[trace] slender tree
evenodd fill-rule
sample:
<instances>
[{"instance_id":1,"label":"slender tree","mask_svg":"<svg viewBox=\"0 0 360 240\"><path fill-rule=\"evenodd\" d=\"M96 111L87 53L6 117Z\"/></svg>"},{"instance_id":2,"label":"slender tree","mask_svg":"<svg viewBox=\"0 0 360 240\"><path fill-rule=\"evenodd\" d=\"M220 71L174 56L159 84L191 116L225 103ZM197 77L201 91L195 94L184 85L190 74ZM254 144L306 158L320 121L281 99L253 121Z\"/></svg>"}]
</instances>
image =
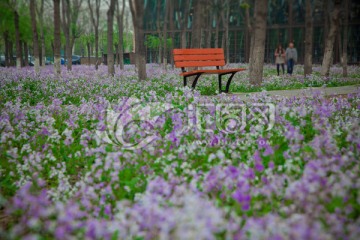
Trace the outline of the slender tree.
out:
<instances>
[{"instance_id":1,"label":"slender tree","mask_svg":"<svg viewBox=\"0 0 360 240\"><path fill-rule=\"evenodd\" d=\"M206 25L207 31L206 42L205 44L206 48L210 48L211 47L212 31L212 22L214 14L214 1L212 0L209 6L206 10L206 19L207 27Z\"/></svg>"},{"instance_id":2,"label":"slender tree","mask_svg":"<svg viewBox=\"0 0 360 240\"><path fill-rule=\"evenodd\" d=\"M192 32L192 48L201 48L202 32L203 20L203 16L204 6L207 5L203 3L203 0L193 0L194 11L193 15Z\"/></svg>"},{"instance_id":3,"label":"slender tree","mask_svg":"<svg viewBox=\"0 0 360 240\"><path fill-rule=\"evenodd\" d=\"M88 4L90 12L91 20L92 24L94 28L95 36L95 51L96 61L95 66L96 70L98 69L99 61L98 57L99 49L99 26L100 12L101 0L95 0L95 8L93 5L91 1L92 0L88 0ZM124 1L126 0L122 0Z\"/></svg>"},{"instance_id":4,"label":"slender tree","mask_svg":"<svg viewBox=\"0 0 360 240\"><path fill-rule=\"evenodd\" d=\"M43 16L44 10L44 6L45 0L40 0L40 4L39 7L36 7L36 14L38 19L40 32L41 45L41 49L39 49L39 60L40 66L45 66L45 58L46 54L45 43L44 24L44 20Z\"/></svg>"},{"instance_id":5,"label":"slender tree","mask_svg":"<svg viewBox=\"0 0 360 240\"><path fill-rule=\"evenodd\" d=\"M246 27L245 36L246 40L245 41L245 55L246 61L250 62L252 50L253 37L252 39L253 33L252 20L250 14L250 5L247 0L241 6L244 10L245 8L245 23ZM256 4L255 7L256 9Z\"/></svg>"},{"instance_id":6,"label":"slender tree","mask_svg":"<svg viewBox=\"0 0 360 240\"><path fill-rule=\"evenodd\" d=\"M334 44L336 35L338 30L339 20L341 8L341 0L335 0L334 9L333 9L330 21L330 28L327 36L326 41L323 60L322 62L321 75L324 76L329 76L331 62L334 49Z\"/></svg>"},{"instance_id":7,"label":"slender tree","mask_svg":"<svg viewBox=\"0 0 360 240\"><path fill-rule=\"evenodd\" d=\"M74 48L75 40L81 36L85 30L81 28L83 27L78 21L83 0L72 0L70 20L70 38L71 50Z\"/></svg>"},{"instance_id":8,"label":"slender tree","mask_svg":"<svg viewBox=\"0 0 360 240\"><path fill-rule=\"evenodd\" d=\"M60 38L61 37L60 32L61 25L60 14L60 0L53 0L54 10L54 69L56 74L59 75L61 74L60 55L60 49L61 45Z\"/></svg>"},{"instance_id":9,"label":"slender tree","mask_svg":"<svg viewBox=\"0 0 360 240\"><path fill-rule=\"evenodd\" d=\"M220 11L221 7L220 6L219 0L215 0L215 19L216 23L215 34L215 48L218 48L219 46L219 30L221 22Z\"/></svg>"},{"instance_id":10,"label":"slender tree","mask_svg":"<svg viewBox=\"0 0 360 240\"><path fill-rule=\"evenodd\" d=\"M146 78L146 57L144 37L144 25L143 21L144 13L144 4L142 0L129 0L134 28L136 42L135 40L135 60L138 73L138 76L139 80L145 80Z\"/></svg>"},{"instance_id":11,"label":"slender tree","mask_svg":"<svg viewBox=\"0 0 360 240\"><path fill-rule=\"evenodd\" d=\"M174 39L174 32L175 28L174 19L174 1L168 1L169 7L169 24L170 38L173 39ZM171 51L170 52L170 59L172 68L174 67L173 50L174 44L173 41L170 47Z\"/></svg>"},{"instance_id":12,"label":"slender tree","mask_svg":"<svg viewBox=\"0 0 360 240\"><path fill-rule=\"evenodd\" d=\"M38 74L39 72L39 46L37 28L36 19L35 0L30 0L30 13L32 25L33 39L33 49L34 61L34 65L35 73Z\"/></svg>"},{"instance_id":13,"label":"slender tree","mask_svg":"<svg viewBox=\"0 0 360 240\"><path fill-rule=\"evenodd\" d=\"M9 67L12 63L11 58L12 60L12 55L10 58L10 53L14 40L13 42L14 32L14 15L13 17L14 12L12 8L13 3L12 5L9 1L0 1L0 33L2 34L4 42L5 48L5 66Z\"/></svg>"},{"instance_id":14,"label":"slender tree","mask_svg":"<svg viewBox=\"0 0 360 240\"><path fill-rule=\"evenodd\" d=\"M26 41L23 41L23 45L24 55L23 53L24 57L24 61L23 65L25 66L29 66L29 59L28 57L29 53L28 49L28 45Z\"/></svg>"},{"instance_id":15,"label":"slender tree","mask_svg":"<svg viewBox=\"0 0 360 240\"><path fill-rule=\"evenodd\" d=\"M5 45L5 66L7 67L11 66L11 65L10 58L11 60L10 51L10 42L9 35L8 31L4 31L3 36L4 41Z\"/></svg>"},{"instance_id":16,"label":"slender tree","mask_svg":"<svg viewBox=\"0 0 360 240\"><path fill-rule=\"evenodd\" d=\"M306 18L305 27L305 48L304 67L304 75L310 75L312 72L312 59L313 39L313 16L312 11L311 0L306 0L306 13L305 20Z\"/></svg>"},{"instance_id":17,"label":"slender tree","mask_svg":"<svg viewBox=\"0 0 360 240\"><path fill-rule=\"evenodd\" d=\"M72 69L72 55L70 37L70 21L71 21L70 17L71 11L70 0L62 0L62 20L61 20L63 32L65 36L65 53L67 61L67 68L70 72Z\"/></svg>"},{"instance_id":18,"label":"slender tree","mask_svg":"<svg viewBox=\"0 0 360 240\"><path fill-rule=\"evenodd\" d=\"M341 59L343 70L343 77L347 77L348 75L347 66L348 58L347 54L348 38L348 31L349 13L349 0L345 0L344 7L344 24L343 28L344 32L343 37L342 56L342 61Z\"/></svg>"},{"instance_id":19,"label":"slender tree","mask_svg":"<svg viewBox=\"0 0 360 240\"><path fill-rule=\"evenodd\" d=\"M164 5L165 3L165 13L163 27L163 64L165 71L167 67L167 58L168 54L167 47L167 38L168 20L170 12L170 4L168 0L165 0Z\"/></svg>"},{"instance_id":20,"label":"slender tree","mask_svg":"<svg viewBox=\"0 0 360 240\"><path fill-rule=\"evenodd\" d=\"M113 25L114 15L116 4L116 0L110 0L110 3L109 8L107 12L107 60L108 70L108 74L113 76L115 72L114 66L114 62L113 43Z\"/></svg>"},{"instance_id":21,"label":"slender tree","mask_svg":"<svg viewBox=\"0 0 360 240\"><path fill-rule=\"evenodd\" d=\"M125 0L122 0L122 7L120 11L120 6L119 2L120 0L117 1L117 6L116 10L117 10L116 16L118 28L118 34L119 42L118 40L119 58L118 62L119 60L120 69L123 70L124 68L124 62L123 58L124 52L124 43L123 39L124 27L124 20L125 4Z\"/></svg>"},{"instance_id":22,"label":"slender tree","mask_svg":"<svg viewBox=\"0 0 360 240\"><path fill-rule=\"evenodd\" d=\"M229 36L229 25L230 7L230 2L229 0L225 0L223 3L221 14L221 16L223 24L224 32L222 40L222 48L226 49L225 50L225 58L228 63L229 61L229 49L230 45Z\"/></svg>"},{"instance_id":23,"label":"slender tree","mask_svg":"<svg viewBox=\"0 0 360 240\"><path fill-rule=\"evenodd\" d=\"M179 14L181 29L181 48L186 48L187 46L187 39L186 37L188 25L189 14L189 10L190 0L185 0L184 10L184 14L183 15Z\"/></svg>"},{"instance_id":24,"label":"slender tree","mask_svg":"<svg viewBox=\"0 0 360 240\"><path fill-rule=\"evenodd\" d=\"M162 58L162 51L163 49L161 44L160 43L161 37L162 39L161 24L161 7L162 1L157 1L157 12L156 25L157 29L158 39L159 40L157 45L158 51L158 60L157 58L158 64L161 64Z\"/></svg>"},{"instance_id":25,"label":"slender tree","mask_svg":"<svg viewBox=\"0 0 360 240\"><path fill-rule=\"evenodd\" d=\"M78 36L77 27L77 22L81 5L82 5L82 0L62 0L62 23L63 31L66 40L65 49L67 61L67 68L70 72L72 69L72 50L75 40Z\"/></svg>"},{"instance_id":26,"label":"slender tree","mask_svg":"<svg viewBox=\"0 0 360 240\"><path fill-rule=\"evenodd\" d=\"M329 7L330 4L328 3L332 0L323 0L323 8L324 12L323 17L324 24L323 35L324 33L323 43L324 47L326 44L326 40L327 40L326 36L328 36L329 28L330 15L329 12L330 12Z\"/></svg>"},{"instance_id":27,"label":"slender tree","mask_svg":"<svg viewBox=\"0 0 360 240\"><path fill-rule=\"evenodd\" d=\"M254 14L254 25L253 34L252 38L254 39L250 61L249 72L250 79L250 83L254 85L260 85L262 81L263 73L263 69L265 49L266 30L267 22L268 0L256 0L256 6Z\"/></svg>"},{"instance_id":28,"label":"slender tree","mask_svg":"<svg viewBox=\"0 0 360 240\"><path fill-rule=\"evenodd\" d=\"M14 12L14 19L15 33L16 51L16 64L17 68L21 68L22 64L21 65L22 59L22 54L20 38L20 32L19 19L19 15L17 9L15 9Z\"/></svg>"},{"instance_id":29,"label":"slender tree","mask_svg":"<svg viewBox=\"0 0 360 240\"><path fill-rule=\"evenodd\" d=\"M11 40L9 43L9 66L16 66L16 62L14 62L13 57L13 44Z\"/></svg>"}]
</instances>

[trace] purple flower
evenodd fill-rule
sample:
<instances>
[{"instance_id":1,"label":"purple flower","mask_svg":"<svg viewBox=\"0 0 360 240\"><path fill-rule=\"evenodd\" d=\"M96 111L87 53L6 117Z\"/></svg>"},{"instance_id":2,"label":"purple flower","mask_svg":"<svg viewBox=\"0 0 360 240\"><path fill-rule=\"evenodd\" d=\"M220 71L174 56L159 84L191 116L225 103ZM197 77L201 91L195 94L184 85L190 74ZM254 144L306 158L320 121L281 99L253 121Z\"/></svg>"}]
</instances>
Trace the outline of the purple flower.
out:
<instances>
[{"instance_id":1,"label":"purple flower","mask_svg":"<svg viewBox=\"0 0 360 240\"><path fill-rule=\"evenodd\" d=\"M255 163L255 167L256 171L261 172L264 170L264 167L262 163Z\"/></svg>"},{"instance_id":2,"label":"purple flower","mask_svg":"<svg viewBox=\"0 0 360 240\"><path fill-rule=\"evenodd\" d=\"M252 168L251 168L247 169L247 170L244 175L246 178L250 179L254 179L255 178L255 174Z\"/></svg>"},{"instance_id":3,"label":"purple flower","mask_svg":"<svg viewBox=\"0 0 360 240\"><path fill-rule=\"evenodd\" d=\"M242 205L242 210L244 211L248 211L250 208L251 196L249 194L245 194L238 190L237 190L232 194L232 198L238 202L238 203Z\"/></svg>"},{"instance_id":4,"label":"purple flower","mask_svg":"<svg viewBox=\"0 0 360 240\"><path fill-rule=\"evenodd\" d=\"M266 146L265 149L264 154L263 152L264 156L269 156L274 154L273 148L270 146Z\"/></svg>"},{"instance_id":5,"label":"purple flower","mask_svg":"<svg viewBox=\"0 0 360 240\"><path fill-rule=\"evenodd\" d=\"M43 127L40 132L40 134L47 136L51 135L50 134L50 133L46 127Z\"/></svg>"},{"instance_id":6,"label":"purple flower","mask_svg":"<svg viewBox=\"0 0 360 240\"><path fill-rule=\"evenodd\" d=\"M58 226L55 230L55 238L61 240L61 239L65 239L66 237L66 229L65 227L60 225L61 226Z\"/></svg>"},{"instance_id":7,"label":"purple flower","mask_svg":"<svg viewBox=\"0 0 360 240\"><path fill-rule=\"evenodd\" d=\"M229 176L234 179L236 179L239 175L240 172L239 171L236 167L232 166L229 166L226 171Z\"/></svg>"},{"instance_id":8,"label":"purple flower","mask_svg":"<svg viewBox=\"0 0 360 240\"><path fill-rule=\"evenodd\" d=\"M261 162L262 160L260 154L261 153L257 150L256 150L253 156L255 162Z\"/></svg>"}]
</instances>

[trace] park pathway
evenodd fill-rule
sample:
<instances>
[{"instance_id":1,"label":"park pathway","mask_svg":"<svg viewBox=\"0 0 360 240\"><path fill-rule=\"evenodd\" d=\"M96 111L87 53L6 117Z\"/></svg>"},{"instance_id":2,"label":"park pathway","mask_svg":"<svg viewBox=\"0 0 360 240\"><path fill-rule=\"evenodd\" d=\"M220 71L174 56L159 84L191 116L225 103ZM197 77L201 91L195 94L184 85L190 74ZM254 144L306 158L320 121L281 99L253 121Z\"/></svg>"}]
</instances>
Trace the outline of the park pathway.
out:
<instances>
[{"instance_id":1,"label":"park pathway","mask_svg":"<svg viewBox=\"0 0 360 240\"><path fill-rule=\"evenodd\" d=\"M266 91L267 94L274 96L295 97L308 96L312 96L314 92L320 92L326 96L343 95L349 94L358 93L360 92L360 84L356 84L358 85L345 86L337 87L318 87L301 89L287 90L282 90ZM260 92L255 92L251 93L231 93L238 96L242 99L245 100L254 94L258 93Z\"/></svg>"}]
</instances>

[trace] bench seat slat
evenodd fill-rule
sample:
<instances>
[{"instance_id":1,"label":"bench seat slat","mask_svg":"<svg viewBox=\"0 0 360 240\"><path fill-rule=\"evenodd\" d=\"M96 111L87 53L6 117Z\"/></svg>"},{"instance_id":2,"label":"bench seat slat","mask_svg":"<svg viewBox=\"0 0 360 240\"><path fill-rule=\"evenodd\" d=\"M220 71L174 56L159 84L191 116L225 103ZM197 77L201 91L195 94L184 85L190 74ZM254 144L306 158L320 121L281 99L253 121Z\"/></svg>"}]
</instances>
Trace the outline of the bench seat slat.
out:
<instances>
[{"instance_id":1,"label":"bench seat slat","mask_svg":"<svg viewBox=\"0 0 360 240\"><path fill-rule=\"evenodd\" d=\"M180 76L189 76L194 75L198 73L205 74L203 75L212 74L220 74L233 73L247 70L244 68L238 68L236 69L227 69L211 70L205 69L207 70L197 70L181 73Z\"/></svg>"},{"instance_id":2,"label":"bench seat slat","mask_svg":"<svg viewBox=\"0 0 360 240\"><path fill-rule=\"evenodd\" d=\"M180 61L199 61L216 60L224 60L224 55L222 54L214 54L212 55L176 55L174 56L174 60L175 62Z\"/></svg>"},{"instance_id":3,"label":"bench seat slat","mask_svg":"<svg viewBox=\"0 0 360 240\"><path fill-rule=\"evenodd\" d=\"M180 76L185 76L183 77L195 75L199 73L202 73L200 74L205 73L203 71L199 70L193 70L195 71L190 71L181 73Z\"/></svg>"},{"instance_id":4,"label":"bench seat slat","mask_svg":"<svg viewBox=\"0 0 360 240\"><path fill-rule=\"evenodd\" d=\"M174 49L173 51L174 55L207 55L220 54L224 54L224 50L220 48L212 48L210 49Z\"/></svg>"},{"instance_id":5,"label":"bench seat slat","mask_svg":"<svg viewBox=\"0 0 360 240\"><path fill-rule=\"evenodd\" d=\"M175 62L175 66L179 68L184 67L202 67L219 66L223 66L225 65L225 61L223 60L212 60L208 61L189 61Z\"/></svg>"},{"instance_id":6,"label":"bench seat slat","mask_svg":"<svg viewBox=\"0 0 360 240\"><path fill-rule=\"evenodd\" d=\"M203 72L203 74L219 74L230 73L234 73L242 71L243 71L247 70L243 68L237 68L235 69L227 69L211 70L198 70Z\"/></svg>"}]
</instances>

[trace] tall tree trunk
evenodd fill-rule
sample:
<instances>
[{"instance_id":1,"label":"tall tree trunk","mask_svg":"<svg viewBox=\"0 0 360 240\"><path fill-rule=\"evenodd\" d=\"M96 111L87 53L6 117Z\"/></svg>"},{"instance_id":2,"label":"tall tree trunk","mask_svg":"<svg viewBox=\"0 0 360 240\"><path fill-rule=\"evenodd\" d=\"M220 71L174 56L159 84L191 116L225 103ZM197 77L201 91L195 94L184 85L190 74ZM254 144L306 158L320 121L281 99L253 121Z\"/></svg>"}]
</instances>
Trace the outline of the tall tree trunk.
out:
<instances>
[{"instance_id":1,"label":"tall tree trunk","mask_svg":"<svg viewBox=\"0 0 360 240\"><path fill-rule=\"evenodd\" d=\"M116 0L111 0L109 8L107 12L107 37L107 58L108 70L108 74L113 76L115 74L114 63L113 43L113 20L115 9Z\"/></svg>"},{"instance_id":2,"label":"tall tree trunk","mask_svg":"<svg viewBox=\"0 0 360 240\"><path fill-rule=\"evenodd\" d=\"M29 60L28 56L29 56L28 46L26 41L25 40L23 44L24 48L24 66L29 66Z\"/></svg>"},{"instance_id":3,"label":"tall tree trunk","mask_svg":"<svg viewBox=\"0 0 360 240\"><path fill-rule=\"evenodd\" d=\"M40 30L41 38L41 61L44 67L46 64L46 54L45 39L43 23L43 16L41 16L40 19L41 26ZM43 13L44 11L44 0L41 1L41 7Z\"/></svg>"},{"instance_id":4,"label":"tall tree trunk","mask_svg":"<svg viewBox=\"0 0 360 240\"><path fill-rule=\"evenodd\" d=\"M222 47L225 51L226 46L225 45L226 36L226 32L224 28L221 41L221 49Z\"/></svg>"},{"instance_id":5,"label":"tall tree trunk","mask_svg":"<svg viewBox=\"0 0 360 240\"><path fill-rule=\"evenodd\" d=\"M324 0L323 3L324 15L323 13L324 20L323 18L324 22L323 37L323 46L327 45L326 44L326 42L329 30L329 1L331 0Z\"/></svg>"},{"instance_id":6,"label":"tall tree trunk","mask_svg":"<svg viewBox=\"0 0 360 240\"><path fill-rule=\"evenodd\" d=\"M223 3L223 8L222 14L223 24L224 30L222 47L224 48L225 52L225 58L227 63L229 63L229 49L230 45L229 32L229 20L230 6L230 2L231 1L227 0Z\"/></svg>"},{"instance_id":7,"label":"tall tree trunk","mask_svg":"<svg viewBox=\"0 0 360 240\"><path fill-rule=\"evenodd\" d=\"M306 23L305 24L305 48L304 67L304 75L306 76L312 74L312 60L313 40L313 20L312 11L311 0L306 0L306 14L305 18Z\"/></svg>"},{"instance_id":8,"label":"tall tree trunk","mask_svg":"<svg viewBox=\"0 0 360 240\"><path fill-rule=\"evenodd\" d=\"M90 67L91 63L91 58L90 57L91 53L90 42L87 42L87 46L88 56L88 64ZM96 59L95 61L97 61Z\"/></svg>"},{"instance_id":9,"label":"tall tree trunk","mask_svg":"<svg viewBox=\"0 0 360 240\"><path fill-rule=\"evenodd\" d=\"M10 54L10 44L8 32L9 31L5 31L3 34L3 36L5 44L5 66L8 67L9 67L11 63L10 62L11 57Z\"/></svg>"},{"instance_id":10,"label":"tall tree trunk","mask_svg":"<svg viewBox=\"0 0 360 240\"><path fill-rule=\"evenodd\" d=\"M157 1L157 23L156 21L158 37L159 41L158 52L158 56L157 63L160 64L161 64L162 58L162 53L161 34L160 20L161 10L161 2L163 1Z\"/></svg>"},{"instance_id":11,"label":"tall tree trunk","mask_svg":"<svg viewBox=\"0 0 360 240\"><path fill-rule=\"evenodd\" d=\"M17 68L21 68L22 55L21 48L20 37L19 20L19 15L17 11L15 9L14 14L14 18L15 32L16 50L16 64Z\"/></svg>"},{"instance_id":12,"label":"tall tree trunk","mask_svg":"<svg viewBox=\"0 0 360 240\"><path fill-rule=\"evenodd\" d=\"M114 59L115 65L117 65L119 68L119 63L120 65L119 60L119 44L114 44L115 50L115 61Z\"/></svg>"},{"instance_id":13,"label":"tall tree trunk","mask_svg":"<svg viewBox=\"0 0 360 240\"><path fill-rule=\"evenodd\" d=\"M219 32L220 22L220 18L217 12L216 15L216 21L215 36L215 48L218 48L219 46Z\"/></svg>"},{"instance_id":14,"label":"tall tree trunk","mask_svg":"<svg viewBox=\"0 0 360 240\"><path fill-rule=\"evenodd\" d=\"M95 34L95 55L96 59L95 64L95 69L98 70L99 60L98 56L99 52L99 30L98 32L100 12L101 0L95 0L95 13L94 15L94 10L90 0L88 0L88 7L89 7L92 24L94 28ZM122 0L124 1L126 0Z\"/></svg>"},{"instance_id":15,"label":"tall tree trunk","mask_svg":"<svg viewBox=\"0 0 360 240\"><path fill-rule=\"evenodd\" d=\"M123 5L122 3L121 20L121 25L120 23L121 28L119 33L121 34L119 41L120 49L119 48L120 54L120 69L123 70L124 68L124 21L125 9L126 5L125 4L125 0L122 0Z\"/></svg>"},{"instance_id":16,"label":"tall tree trunk","mask_svg":"<svg viewBox=\"0 0 360 240\"><path fill-rule=\"evenodd\" d=\"M38 74L39 72L39 46L37 29L36 22L36 17L35 4L35 0L30 0L30 13L32 26L33 38L33 49L34 61L34 65L35 73Z\"/></svg>"},{"instance_id":17,"label":"tall tree trunk","mask_svg":"<svg viewBox=\"0 0 360 240\"><path fill-rule=\"evenodd\" d=\"M67 64L66 63L67 67L67 70L70 71L72 70L72 56L71 41L69 35L68 37L64 37L66 38L65 43L65 48Z\"/></svg>"},{"instance_id":18,"label":"tall tree trunk","mask_svg":"<svg viewBox=\"0 0 360 240\"><path fill-rule=\"evenodd\" d=\"M245 49L246 61L250 63L250 61L252 53L253 40L254 40L252 36L253 36L252 32L253 32L251 20L250 13L250 6L248 2L246 2L245 9L245 18L246 30L245 35L246 41L245 39L246 44ZM256 9L256 4L255 7Z\"/></svg>"},{"instance_id":19,"label":"tall tree trunk","mask_svg":"<svg viewBox=\"0 0 360 240\"><path fill-rule=\"evenodd\" d=\"M194 8L193 20L192 27L192 38L191 47L194 48L201 48L202 30L203 13L203 9L205 5L203 4L202 0L193 0Z\"/></svg>"},{"instance_id":20,"label":"tall tree trunk","mask_svg":"<svg viewBox=\"0 0 360 240\"><path fill-rule=\"evenodd\" d=\"M136 39L135 44L135 48L136 66L138 70L138 76L139 80L146 80L146 56L144 40L144 28L143 24L144 10L144 5L142 0L130 0L130 5L135 32L135 37Z\"/></svg>"},{"instance_id":21,"label":"tall tree trunk","mask_svg":"<svg viewBox=\"0 0 360 240\"><path fill-rule=\"evenodd\" d=\"M265 49L266 30L267 22L268 0L256 0L256 6L254 14L254 24L253 35L254 41L253 43L251 59L249 68L250 72L249 74L250 78L250 83L258 86L261 84L263 75L263 69Z\"/></svg>"},{"instance_id":22,"label":"tall tree trunk","mask_svg":"<svg viewBox=\"0 0 360 240\"><path fill-rule=\"evenodd\" d=\"M24 50L23 52L24 48L24 45L22 40L20 40L20 45L21 59L20 57L21 61L21 67L24 67L25 66L24 59Z\"/></svg>"},{"instance_id":23,"label":"tall tree trunk","mask_svg":"<svg viewBox=\"0 0 360 240\"><path fill-rule=\"evenodd\" d=\"M123 58L124 52L123 40L124 26L124 20L125 4L125 0L122 0L122 8L120 12L120 9L119 0L117 2L117 17L118 31L119 45L118 43L119 52L118 63L119 61L120 69L123 70L124 68L124 62Z\"/></svg>"},{"instance_id":24,"label":"tall tree trunk","mask_svg":"<svg viewBox=\"0 0 360 240\"><path fill-rule=\"evenodd\" d=\"M335 39L338 29L339 18L341 9L341 0L335 0L335 3L330 22L330 27L328 35L326 39L326 41L323 60L322 62L321 75L324 76L329 76L331 62L334 48L334 45Z\"/></svg>"},{"instance_id":25,"label":"tall tree trunk","mask_svg":"<svg viewBox=\"0 0 360 240\"><path fill-rule=\"evenodd\" d=\"M70 26L71 22L70 17L71 10L70 1L68 0L62 0L62 22L63 32L65 36L65 51L67 62L67 70L70 71L72 70L72 53L71 48L72 48L71 44L70 33Z\"/></svg>"},{"instance_id":26,"label":"tall tree trunk","mask_svg":"<svg viewBox=\"0 0 360 240\"><path fill-rule=\"evenodd\" d=\"M348 33L349 7L349 0L345 0L345 4L344 9L345 7L344 14L344 27L343 25L344 33L343 37L342 56L342 61L343 73L343 77L347 77L348 75L347 65L348 59L347 53L348 39Z\"/></svg>"},{"instance_id":27,"label":"tall tree trunk","mask_svg":"<svg viewBox=\"0 0 360 240\"><path fill-rule=\"evenodd\" d=\"M46 54L45 45L44 26L43 20L44 6L44 1L46 0L41 0L40 3L40 9L36 7L36 11L39 22L41 44L41 48L39 50L39 62L40 66L45 66L45 60Z\"/></svg>"},{"instance_id":28,"label":"tall tree trunk","mask_svg":"<svg viewBox=\"0 0 360 240\"><path fill-rule=\"evenodd\" d=\"M95 60L96 58L95 63L95 69L98 70L99 61L100 61L98 56L99 54L99 38L98 29L95 29Z\"/></svg>"},{"instance_id":29,"label":"tall tree trunk","mask_svg":"<svg viewBox=\"0 0 360 240\"><path fill-rule=\"evenodd\" d=\"M42 66L42 61L43 63L42 58L42 49L39 45L38 52L39 56L38 54L39 67ZM40 43L38 39L38 43L41 44L41 41Z\"/></svg>"},{"instance_id":30,"label":"tall tree trunk","mask_svg":"<svg viewBox=\"0 0 360 240\"><path fill-rule=\"evenodd\" d=\"M53 0L54 10L54 69L56 74L59 75L61 74L60 55L60 49L61 45L60 38L61 37L60 32L60 0Z\"/></svg>"},{"instance_id":31,"label":"tall tree trunk","mask_svg":"<svg viewBox=\"0 0 360 240\"><path fill-rule=\"evenodd\" d=\"M10 65L8 66L16 66L16 64L13 59L13 45L12 41L9 41L9 57L10 55L9 61Z\"/></svg>"},{"instance_id":32,"label":"tall tree trunk","mask_svg":"<svg viewBox=\"0 0 360 240\"><path fill-rule=\"evenodd\" d=\"M173 51L175 42L174 44L173 38L174 39L175 39L174 34L175 25L174 24L174 1L168 1L170 13L169 11L169 17L170 37L172 41L172 43L170 47L170 62L173 70L174 66Z\"/></svg>"},{"instance_id":33,"label":"tall tree trunk","mask_svg":"<svg viewBox=\"0 0 360 240\"><path fill-rule=\"evenodd\" d=\"M212 11L213 7L211 6L212 7L208 7L206 13L206 21L207 25L206 30L207 28L206 40L205 47L207 48L211 48L212 31L212 27L213 13Z\"/></svg>"},{"instance_id":34,"label":"tall tree trunk","mask_svg":"<svg viewBox=\"0 0 360 240\"><path fill-rule=\"evenodd\" d=\"M211 27L208 27L207 33L206 44L206 48L211 48L212 31Z\"/></svg>"},{"instance_id":35,"label":"tall tree trunk","mask_svg":"<svg viewBox=\"0 0 360 240\"><path fill-rule=\"evenodd\" d=\"M182 30L181 35L181 48L187 48L187 36L186 38L187 32L188 23L189 13L189 8L190 0L185 0L184 13L184 14L181 19L181 26Z\"/></svg>"},{"instance_id":36,"label":"tall tree trunk","mask_svg":"<svg viewBox=\"0 0 360 240\"><path fill-rule=\"evenodd\" d=\"M164 19L163 34L163 66L166 71L167 67L167 59L168 55L167 46L167 29L169 13L170 9L169 8L170 4L168 0L165 0L164 5L165 3L165 15Z\"/></svg>"},{"instance_id":37,"label":"tall tree trunk","mask_svg":"<svg viewBox=\"0 0 360 240\"><path fill-rule=\"evenodd\" d=\"M337 59L341 58L340 59L340 64L342 64L342 39L341 35L342 35L340 26L341 22L340 24L340 18L339 20L339 29L338 29L335 41L335 52L337 56Z\"/></svg>"}]
</instances>

